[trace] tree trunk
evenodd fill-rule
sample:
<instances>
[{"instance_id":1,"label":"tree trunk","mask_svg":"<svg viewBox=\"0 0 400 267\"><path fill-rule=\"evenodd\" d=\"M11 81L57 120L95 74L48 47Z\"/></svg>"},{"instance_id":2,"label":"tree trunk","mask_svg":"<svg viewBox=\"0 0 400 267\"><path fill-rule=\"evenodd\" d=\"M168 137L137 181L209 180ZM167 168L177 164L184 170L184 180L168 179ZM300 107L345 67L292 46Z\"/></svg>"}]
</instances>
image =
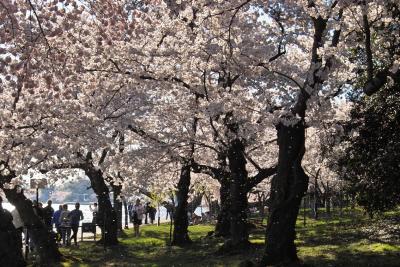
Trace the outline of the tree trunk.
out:
<instances>
[{"instance_id":1,"label":"tree trunk","mask_svg":"<svg viewBox=\"0 0 400 267\"><path fill-rule=\"evenodd\" d=\"M30 237L34 244L39 256L39 266L49 266L60 261L62 257L61 253L59 252L53 232L48 230L44 223L34 212L32 202L24 196L23 191L19 191L15 188L13 189L3 189L4 193L11 204L15 206L20 215L22 221L27 228L29 232Z\"/></svg>"},{"instance_id":2,"label":"tree trunk","mask_svg":"<svg viewBox=\"0 0 400 267\"><path fill-rule=\"evenodd\" d=\"M173 215L174 221L174 227L172 245L184 246L191 243L188 233L188 197L191 179L191 171L194 160L193 156L195 151L195 143L192 141L190 141L190 151L186 159L181 158L181 169L180 178L177 187L178 190L177 195L177 199L178 203L175 210ZM195 115L191 125L191 137L193 141L196 135L198 119ZM195 93L195 100L196 106L198 103L199 95ZM201 198L200 203L201 205Z\"/></svg>"},{"instance_id":3,"label":"tree trunk","mask_svg":"<svg viewBox=\"0 0 400 267\"><path fill-rule=\"evenodd\" d=\"M305 150L305 132L304 121L301 121L293 126L287 126L282 123L277 124L277 128L279 151L277 175L273 178L271 186L271 193L269 217L266 232L266 250L262 262L262 266L298 262L296 247L294 243L296 234L295 231L296 220L298 216L301 200L305 194L308 184L308 177L302 168L301 163Z\"/></svg>"},{"instance_id":4,"label":"tree trunk","mask_svg":"<svg viewBox=\"0 0 400 267\"><path fill-rule=\"evenodd\" d=\"M331 194L330 190L329 183L328 181L326 184L326 189L325 196L326 194L325 200L325 204L326 212L329 217L331 216Z\"/></svg>"},{"instance_id":5,"label":"tree trunk","mask_svg":"<svg viewBox=\"0 0 400 267\"><path fill-rule=\"evenodd\" d=\"M90 167L85 168L85 173L89 178L91 182L91 186L93 190L97 196L99 209L97 216L97 221L102 227L104 234L103 238L98 242L105 244L106 246L110 246L118 244L117 233L118 235L118 226L116 222L117 220L115 211L112 206L109 195L109 189L105 183L102 171L92 166L88 166Z\"/></svg>"},{"instance_id":6,"label":"tree trunk","mask_svg":"<svg viewBox=\"0 0 400 267\"><path fill-rule=\"evenodd\" d=\"M128 223L129 225L128 221L129 222L128 205L127 204L125 196L123 199L123 206L125 218L125 227L123 228L127 229L129 228Z\"/></svg>"},{"instance_id":7,"label":"tree trunk","mask_svg":"<svg viewBox=\"0 0 400 267\"><path fill-rule=\"evenodd\" d=\"M188 210L188 196L190 184L191 176L190 172L191 170L191 166L190 162L185 162L181 168L180 178L177 187L178 191L177 192L177 198L178 202L174 214L174 225L172 245L183 246L191 243L188 233L188 218L187 214Z\"/></svg>"},{"instance_id":8,"label":"tree trunk","mask_svg":"<svg viewBox=\"0 0 400 267\"><path fill-rule=\"evenodd\" d=\"M121 189L122 191L122 185L114 185L112 182L111 185L113 189L114 194L113 195L114 209L116 213L116 218L117 228L120 233L122 233L123 229L122 214L122 203L120 199Z\"/></svg>"},{"instance_id":9,"label":"tree trunk","mask_svg":"<svg viewBox=\"0 0 400 267\"><path fill-rule=\"evenodd\" d=\"M313 204L312 202L313 208L312 206L313 212L313 216L316 221L319 217L318 206L318 200L316 195L314 195Z\"/></svg>"},{"instance_id":10,"label":"tree trunk","mask_svg":"<svg viewBox=\"0 0 400 267\"><path fill-rule=\"evenodd\" d=\"M318 187L318 173L320 172L317 172L317 174L314 179L314 184L313 201L313 211L314 219L317 220L318 218Z\"/></svg>"},{"instance_id":11,"label":"tree trunk","mask_svg":"<svg viewBox=\"0 0 400 267\"><path fill-rule=\"evenodd\" d=\"M220 183L220 199L221 203L220 206L220 210L217 217L217 222L215 228L215 236L217 236L227 238L230 236L230 224L229 209L231 205L230 199L229 182L229 178L221 178L219 179Z\"/></svg>"},{"instance_id":12,"label":"tree trunk","mask_svg":"<svg viewBox=\"0 0 400 267\"><path fill-rule=\"evenodd\" d=\"M338 202L339 206L339 216L342 217L343 213L343 195L341 191L339 191L338 201L339 203Z\"/></svg>"},{"instance_id":13,"label":"tree trunk","mask_svg":"<svg viewBox=\"0 0 400 267\"><path fill-rule=\"evenodd\" d=\"M247 247L249 245L247 225L247 210L248 206L247 197L247 190L246 186L248 175L246 168L246 160L244 156L244 145L240 139L237 138L232 141L228 150L229 167L231 175L230 186L230 199L231 203L229 212L230 216L230 246L237 248Z\"/></svg>"}]
</instances>

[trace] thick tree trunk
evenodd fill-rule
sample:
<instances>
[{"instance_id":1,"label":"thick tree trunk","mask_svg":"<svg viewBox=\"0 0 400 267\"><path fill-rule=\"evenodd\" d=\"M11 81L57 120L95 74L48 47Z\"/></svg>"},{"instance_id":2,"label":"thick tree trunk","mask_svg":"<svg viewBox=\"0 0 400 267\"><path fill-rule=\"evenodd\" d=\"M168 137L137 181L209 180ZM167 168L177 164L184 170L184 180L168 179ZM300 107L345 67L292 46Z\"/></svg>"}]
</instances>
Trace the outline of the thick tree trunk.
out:
<instances>
[{"instance_id":1,"label":"thick tree trunk","mask_svg":"<svg viewBox=\"0 0 400 267\"><path fill-rule=\"evenodd\" d=\"M120 233L122 233L123 229L122 214L122 203L120 197L121 191L122 189L122 185L116 185L112 184L112 188L114 193L113 195L114 209L116 213L116 218L117 228Z\"/></svg>"},{"instance_id":2,"label":"thick tree trunk","mask_svg":"<svg viewBox=\"0 0 400 267\"><path fill-rule=\"evenodd\" d=\"M109 189L105 183L103 176L102 171L91 166L85 169L85 173L89 178L91 182L91 186L93 190L97 196L99 209L97 216L97 220L103 228L104 233L102 239L98 242L105 244L106 246L110 246L118 244L117 233L118 235L118 229L117 218L116 213L111 204L109 193Z\"/></svg>"},{"instance_id":3,"label":"thick tree trunk","mask_svg":"<svg viewBox=\"0 0 400 267\"><path fill-rule=\"evenodd\" d=\"M123 229L122 214L122 204L121 200L117 199L114 205L115 205L116 208L115 209L117 213L118 230L122 233Z\"/></svg>"},{"instance_id":4,"label":"thick tree trunk","mask_svg":"<svg viewBox=\"0 0 400 267\"><path fill-rule=\"evenodd\" d=\"M11 204L15 206L19 213L22 221L27 228L29 232L30 237L34 243L35 249L38 253L39 257L39 266L49 266L60 261L62 257L61 253L59 252L53 232L48 230L48 229L39 217L34 213L32 202L24 196L23 191L19 191L16 189L3 189L4 193Z\"/></svg>"},{"instance_id":5,"label":"thick tree trunk","mask_svg":"<svg viewBox=\"0 0 400 267\"><path fill-rule=\"evenodd\" d=\"M190 184L191 176L190 172L191 170L191 166L190 162L185 162L181 168L180 178L177 187L178 191L177 192L177 198L178 202L174 214L174 225L172 245L183 246L191 243L188 233L188 214L187 216L188 208L188 196Z\"/></svg>"},{"instance_id":6,"label":"thick tree trunk","mask_svg":"<svg viewBox=\"0 0 400 267\"><path fill-rule=\"evenodd\" d=\"M215 228L215 236L220 237L228 238L230 235L230 221L229 210L231 205L230 198L230 193L229 188L230 186L229 182L229 178L220 178L220 201L221 201L220 205L220 209L219 213L217 217L217 222Z\"/></svg>"},{"instance_id":7,"label":"thick tree trunk","mask_svg":"<svg viewBox=\"0 0 400 267\"><path fill-rule=\"evenodd\" d=\"M173 215L174 220L174 224L173 237L171 244L179 246L184 246L191 243L188 233L188 227L189 223L188 218L188 197L191 179L191 171L194 160L193 156L195 151L195 146L194 142L190 140L190 151L186 159L181 158L181 169L180 178L177 187L177 202L176 208ZM191 137L194 141L196 135L198 119L195 115L191 125ZM195 100L197 106L199 95L195 94ZM200 203L201 205L201 198Z\"/></svg>"},{"instance_id":8,"label":"thick tree trunk","mask_svg":"<svg viewBox=\"0 0 400 267\"><path fill-rule=\"evenodd\" d=\"M12 220L12 215L8 211L4 211L0 203L0 266L9 266L22 267L27 265L23 257L22 252L22 245L21 234L14 227Z\"/></svg>"},{"instance_id":9,"label":"thick tree trunk","mask_svg":"<svg viewBox=\"0 0 400 267\"><path fill-rule=\"evenodd\" d=\"M295 229L296 220L298 216L301 200L307 190L308 182L308 177L302 168L301 163L305 150L304 144L305 142L305 131L304 122L300 121L295 126L287 126L281 123L277 126L279 151L278 166L277 175L273 178L271 188L271 202L268 223L266 233L266 250L262 262L262 266L298 262L296 247L294 243L296 234Z\"/></svg>"},{"instance_id":10,"label":"thick tree trunk","mask_svg":"<svg viewBox=\"0 0 400 267\"><path fill-rule=\"evenodd\" d=\"M247 210L248 206L246 185L248 176L246 168L246 160L244 156L244 146L241 140L237 138L232 141L228 150L229 167L231 175L230 186L230 208L229 212L230 216L230 241L228 246L233 246L235 249L249 246L247 224Z\"/></svg>"}]
</instances>

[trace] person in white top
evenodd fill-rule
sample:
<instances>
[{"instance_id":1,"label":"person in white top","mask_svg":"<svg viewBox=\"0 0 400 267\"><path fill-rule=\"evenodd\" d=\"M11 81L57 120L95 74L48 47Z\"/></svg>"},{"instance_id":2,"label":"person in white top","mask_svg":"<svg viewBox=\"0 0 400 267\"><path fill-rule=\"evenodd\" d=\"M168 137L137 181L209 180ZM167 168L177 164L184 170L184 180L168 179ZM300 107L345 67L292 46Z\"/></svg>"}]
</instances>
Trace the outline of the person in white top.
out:
<instances>
[{"instance_id":1,"label":"person in white top","mask_svg":"<svg viewBox=\"0 0 400 267\"><path fill-rule=\"evenodd\" d=\"M133 211L133 215L134 233L137 238L140 234L139 231L139 227L142 223L142 219L144 212L144 208L142 204L140 203L140 199L137 199L135 205L134 204L132 211Z\"/></svg>"},{"instance_id":2,"label":"person in white top","mask_svg":"<svg viewBox=\"0 0 400 267\"><path fill-rule=\"evenodd\" d=\"M95 203L94 203L92 208L92 206L90 203L89 208L93 215L92 223L95 224L96 224L97 215L98 213L98 205L99 204Z\"/></svg>"},{"instance_id":3,"label":"person in white top","mask_svg":"<svg viewBox=\"0 0 400 267\"><path fill-rule=\"evenodd\" d=\"M60 215L59 221L61 229L62 235L62 241L63 245L69 246L70 244L71 226L70 211L68 210L68 206L67 204L63 204L63 210Z\"/></svg>"},{"instance_id":4,"label":"person in white top","mask_svg":"<svg viewBox=\"0 0 400 267\"><path fill-rule=\"evenodd\" d=\"M15 209L11 212L12 218L13 216L13 221L12 221L14 226L17 230L21 230L22 233L22 229L24 226L24 224L17 209Z\"/></svg>"}]
</instances>

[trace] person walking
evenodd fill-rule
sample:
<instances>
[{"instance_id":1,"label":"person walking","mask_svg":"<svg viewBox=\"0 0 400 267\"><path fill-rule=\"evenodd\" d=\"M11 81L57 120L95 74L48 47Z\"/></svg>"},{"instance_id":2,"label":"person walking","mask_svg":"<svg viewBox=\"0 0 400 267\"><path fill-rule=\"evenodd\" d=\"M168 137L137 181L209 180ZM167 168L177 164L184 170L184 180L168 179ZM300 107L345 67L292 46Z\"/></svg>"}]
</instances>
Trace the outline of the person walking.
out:
<instances>
[{"instance_id":1,"label":"person walking","mask_svg":"<svg viewBox=\"0 0 400 267\"><path fill-rule=\"evenodd\" d=\"M84 217L82 211L78 208L80 208L80 203L76 203L75 205L75 209L71 211L69 215L70 219L71 226L73 234L71 238L72 240L73 238L75 246L77 246L77 235L80 221L84 219Z\"/></svg>"},{"instance_id":2,"label":"person walking","mask_svg":"<svg viewBox=\"0 0 400 267\"><path fill-rule=\"evenodd\" d=\"M50 232L52 229L52 220L54 212L54 209L52 207L52 200L48 200L47 205L44 209L43 207L43 218L45 223L49 230Z\"/></svg>"},{"instance_id":3,"label":"person walking","mask_svg":"<svg viewBox=\"0 0 400 267\"><path fill-rule=\"evenodd\" d=\"M155 220L156 210L156 208L151 205L149 205L149 209L148 214L149 212L150 223L153 224Z\"/></svg>"},{"instance_id":4,"label":"person walking","mask_svg":"<svg viewBox=\"0 0 400 267\"><path fill-rule=\"evenodd\" d=\"M70 211L68 211L68 206L67 204L63 204L63 209L60 215L59 221L62 235L62 244L68 246L70 245L71 226L70 215L69 217Z\"/></svg>"},{"instance_id":5,"label":"person walking","mask_svg":"<svg viewBox=\"0 0 400 267\"><path fill-rule=\"evenodd\" d=\"M61 240L62 234L60 223L60 217L61 213L63 210L63 205L59 205L59 209L58 210L54 212L52 220L52 226L54 225L56 229L57 234L56 239L56 240L58 244Z\"/></svg>"},{"instance_id":6,"label":"person walking","mask_svg":"<svg viewBox=\"0 0 400 267\"><path fill-rule=\"evenodd\" d=\"M140 202L140 199L137 199L135 204L132 209L133 213L133 217L134 231L135 236L138 237L140 236L139 229L139 228L142 223L142 218L145 211L143 206Z\"/></svg>"}]
</instances>

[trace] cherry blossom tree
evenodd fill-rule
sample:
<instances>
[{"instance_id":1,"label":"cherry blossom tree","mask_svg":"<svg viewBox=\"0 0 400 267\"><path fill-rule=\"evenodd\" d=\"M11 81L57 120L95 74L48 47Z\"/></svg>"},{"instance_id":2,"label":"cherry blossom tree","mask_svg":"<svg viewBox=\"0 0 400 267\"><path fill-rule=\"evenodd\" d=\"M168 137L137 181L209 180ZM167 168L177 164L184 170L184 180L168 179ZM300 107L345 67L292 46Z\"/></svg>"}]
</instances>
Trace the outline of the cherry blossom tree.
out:
<instances>
[{"instance_id":1,"label":"cherry blossom tree","mask_svg":"<svg viewBox=\"0 0 400 267\"><path fill-rule=\"evenodd\" d=\"M155 159L151 153L140 154L145 146L168 154L168 159L179 163L180 173L177 183L178 206L175 215L174 244L182 245L189 242L186 211L192 171L208 174L221 182L221 198L227 200L231 238L228 244L237 247L248 247L246 219L248 184L273 174L277 160L276 175L272 178L264 265L298 261L295 244L295 224L301 200L308 187L308 177L303 168L302 161L306 148L306 128L329 120L333 115L333 98L346 91L357 91L361 86L366 94L372 94L398 76L398 37L395 33L399 23L399 6L393 1L304 1L262 1L254 0L212 1L77 1L67 0L60 2L18 1L2 3L0 52L1 56L1 114L0 143L5 156L1 158L18 175L28 168L53 164L74 163L86 171L98 195L109 208L108 189L103 179L109 175L114 183L129 183L128 174L137 170L128 164L138 162L141 156ZM271 145L276 138L278 148ZM137 152L138 157L128 158Z\"/></svg>"}]
</instances>

